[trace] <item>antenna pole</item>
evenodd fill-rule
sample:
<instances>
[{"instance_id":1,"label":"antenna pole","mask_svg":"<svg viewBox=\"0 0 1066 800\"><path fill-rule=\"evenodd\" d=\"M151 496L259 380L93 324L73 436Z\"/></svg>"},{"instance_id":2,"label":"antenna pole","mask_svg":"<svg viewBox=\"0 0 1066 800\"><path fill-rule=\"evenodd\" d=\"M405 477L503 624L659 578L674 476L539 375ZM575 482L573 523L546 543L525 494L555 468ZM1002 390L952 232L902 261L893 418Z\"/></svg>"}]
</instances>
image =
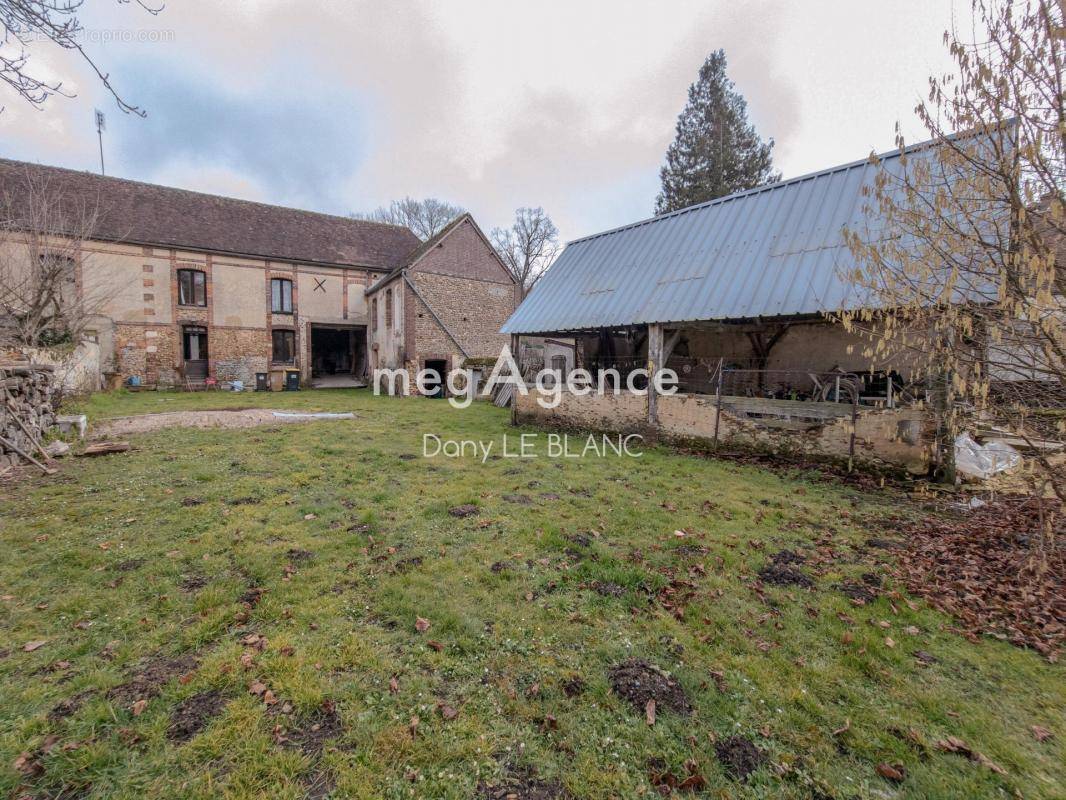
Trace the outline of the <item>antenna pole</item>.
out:
<instances>
[{"instance_id":1,"label":"antenna pole","mask_svg":"<svg viewBox=\"0 0 1066 800\"><path fill-rule=\"evenodd\" d=\"M105 125L105 118L103 112L96 110L95 115L96 126L98 134L101 175L105 175L104 154L102 142L102 135Z\"/></svg>"}]
</instances>

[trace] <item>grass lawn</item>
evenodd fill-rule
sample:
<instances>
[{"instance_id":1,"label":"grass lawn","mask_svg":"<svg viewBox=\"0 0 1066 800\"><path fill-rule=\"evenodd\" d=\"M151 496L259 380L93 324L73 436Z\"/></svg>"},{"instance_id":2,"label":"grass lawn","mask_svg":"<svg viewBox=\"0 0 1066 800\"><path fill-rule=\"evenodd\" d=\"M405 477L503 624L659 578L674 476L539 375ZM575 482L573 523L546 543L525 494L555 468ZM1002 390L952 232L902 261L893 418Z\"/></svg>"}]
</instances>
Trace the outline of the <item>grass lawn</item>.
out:
<instances>
[{"instance_id":1,"label":"grass lawn","mask_svg":"<svg viewBox=\"0 0 1066 800\"><path fill-rule=\"evenodd\" d=\"M0 486L0 793L17 797L441 797L651 797L675 785L678 796L757 798L1066 797L1066 682L1063 667L994 639L971 642L951 630L951 620L896 593L887 578L873 601L858 606L838 587L872 587L883 572L896 515L920 513L899 499L791 474L651 449L640 458L423 459L421 433L500 442L509 429L507 413L483 403L461 412L440 401L379 398L358 390L264 395L122 393L94 397L81 408L90 418L206 407L246 406L355 411L358 419L233 430L174 429L133 437L131 453L64 462L60 475ZM806 558L779 571L800 570L813 587L755 582L774 554L787 549ZM644 682L612 690L611 668L633 658L658 667ZM759 760L732 737L745 737L766 757L744 781L735 776ZM660 691L652 726L645 700L649 684ZM950 737L961 740L973 755L936 746ZM899 765L902 782L878 774L879 764ZM749 756L729 771L718 754ZM449 510L468 503L479 513L457 518ZM1054 734L1038 742L1034 724Z\"/></svg>"}]
</instances>

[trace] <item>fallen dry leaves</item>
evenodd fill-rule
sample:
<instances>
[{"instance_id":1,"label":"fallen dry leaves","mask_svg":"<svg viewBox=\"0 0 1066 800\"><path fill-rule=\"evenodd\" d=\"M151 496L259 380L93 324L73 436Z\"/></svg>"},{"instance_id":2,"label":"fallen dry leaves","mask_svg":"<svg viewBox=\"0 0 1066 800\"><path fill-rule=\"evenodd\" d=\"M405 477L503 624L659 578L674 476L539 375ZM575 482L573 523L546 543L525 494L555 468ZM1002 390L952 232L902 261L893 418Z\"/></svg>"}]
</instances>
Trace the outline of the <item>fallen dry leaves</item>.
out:
<instances>
[{"instance_id":1,"label":"fallen dry leaves","mask_svg":"<svg viewBox=\"0 0 1066 800\"><path fill-rule=\"evenodd\" d=\"M906 776L906 772L903 766L897 763L892 765L882 762L876 766L877 773L882 777L896 783L902 782Z\"/></svg>"},{"instance_id":2,"label":"fallen dry leaves","mask_svg":"<svg viewBox=\"0 0 1066 800\"><path fill-rule=\"evenodd\" d=\"M1033 725L1030 729L1035 739L1039 742L1047 741L1053 737L1053 733L1048 729L1038 725Z\"/></svg>"},{"instance_id":3,"label":"fallen dry leaves","mask_svg":"<svg viewBox=\"0 0 1066 800\"><path fill-rule=\"evenodd\" d=\"M437 706L442 718L447 721L451 721L458 717L458 710L443 701L438 701Z\"/></svg>"},{"instance_id":4,"label":"fallen dry leaves","mask_svg":"<svg viewBox=\"0 0 1066 800\"><path fill-rule=\"evenodd\" d=\"M985 633L1021 646L1032 647L1053 662L1066 639L1066 549L1061 547L1047 556L1046 569L1039 573L1026 568L1030 553L1025 537L1035 535L1039 524L1038 500L995 503L953 518L929 516L906 528L908 547L897 551L898 566L893 571L912 594L925 598L932 605L952 615L971 638Z\"/></svg>"},{"instance_id":5,"label":"fallen dry leaves","mask_svg":"<svg viewBox=\"0 0 1066 800\"><path fill-rule=\"evenodd\" d=\"M984 766L997 774L1006 775L1006 771L1001 767L979 752L972 749L962 740L952 735L936 742L936 748L945 752L958 754Z\"/></svg>"}]
</instances>

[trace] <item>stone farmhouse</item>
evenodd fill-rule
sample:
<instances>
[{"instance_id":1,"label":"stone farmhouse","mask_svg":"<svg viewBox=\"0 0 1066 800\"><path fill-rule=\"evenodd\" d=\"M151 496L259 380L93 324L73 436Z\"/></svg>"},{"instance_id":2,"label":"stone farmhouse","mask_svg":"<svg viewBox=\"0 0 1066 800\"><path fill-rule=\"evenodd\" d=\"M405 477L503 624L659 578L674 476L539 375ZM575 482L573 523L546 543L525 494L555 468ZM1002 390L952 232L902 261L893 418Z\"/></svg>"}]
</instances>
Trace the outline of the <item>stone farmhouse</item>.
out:
<instances>
[{"instance_id":1,"label":"stone farmhouse","mask_svg":"<svg viewBox=\"0 0 1066 800\"><path fill-rule=\"evenodd\" d=\"M134 380L144 385L189 386L240 381L251 388L263 372L275 390L298 374L301 385L336 386L364 384L374 366L423 364L432 361L495 356L508 338L497 331L516 306L515 286L471 216L465 214L424 244L407 228L264 204L53 167L0 159L0 197L5 198L5 229L17 231L0 244L9 259L19 251L19 216L30 220L31 186L59 201L93 208L93 230L70 265L72 287L79 297L100 297L91 333L102 349L101 370L112 384Z\"/></svg>"},{"instance_id":2,"label":"stone farmhouse","mask_svg":"<svg viewBox=\"0 0 1066 800\"><path fill-rule=\"evenodd\" d=\"M412 252L400 264L366 291L370 306L370 362L373 369L402 369L408 372L408 391L415 392L415 376L419 370L430 370L443 379L448 371L495 359L509 340L499 330L518 304L518 286L471 215L464 213ZM446 392L442 381L439 394Z\"/></svg>"}]
</instances>

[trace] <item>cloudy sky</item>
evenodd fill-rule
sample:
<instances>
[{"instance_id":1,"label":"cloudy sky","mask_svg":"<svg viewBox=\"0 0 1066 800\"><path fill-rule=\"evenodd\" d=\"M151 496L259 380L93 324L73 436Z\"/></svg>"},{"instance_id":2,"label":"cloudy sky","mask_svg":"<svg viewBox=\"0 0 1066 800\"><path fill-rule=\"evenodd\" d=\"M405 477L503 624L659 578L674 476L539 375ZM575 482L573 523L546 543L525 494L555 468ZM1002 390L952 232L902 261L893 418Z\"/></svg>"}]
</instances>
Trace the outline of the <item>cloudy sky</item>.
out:
<instances>
[{"instance_id":1,"label":"cloudy sky","mask_svg":"<svg viewBox=\"0 0 1066 800\"><path fill-rule=\"evenodd\" d=\"M401 196L438 196L468 207L486 229L507 223L518 205L541 205L553 216L566 240L651 215L659 169L689 85L709 51L724 47L732 76L761 135L775 139L775 165L787 178L891 149L897 120L910 140L921 137L912 112L931 75L949 67L941 37L946 27L965 24L965 6L950 0L708 0L657 2L550 0L522 4L500 0L395 0L288 2L281 0L172 0L154 17L133 4L86 0L84 45L110 75L126 100L148 110L144 119L120 113L89 72L67 54L35 46L33 66L43 75L62 76L75 99L53 98L38 112L0 88L0 156L82 169L100 168L92 108L108 113L104 143L108 174L332 213L367 210Z\"/></svg>"}]
</instances>

